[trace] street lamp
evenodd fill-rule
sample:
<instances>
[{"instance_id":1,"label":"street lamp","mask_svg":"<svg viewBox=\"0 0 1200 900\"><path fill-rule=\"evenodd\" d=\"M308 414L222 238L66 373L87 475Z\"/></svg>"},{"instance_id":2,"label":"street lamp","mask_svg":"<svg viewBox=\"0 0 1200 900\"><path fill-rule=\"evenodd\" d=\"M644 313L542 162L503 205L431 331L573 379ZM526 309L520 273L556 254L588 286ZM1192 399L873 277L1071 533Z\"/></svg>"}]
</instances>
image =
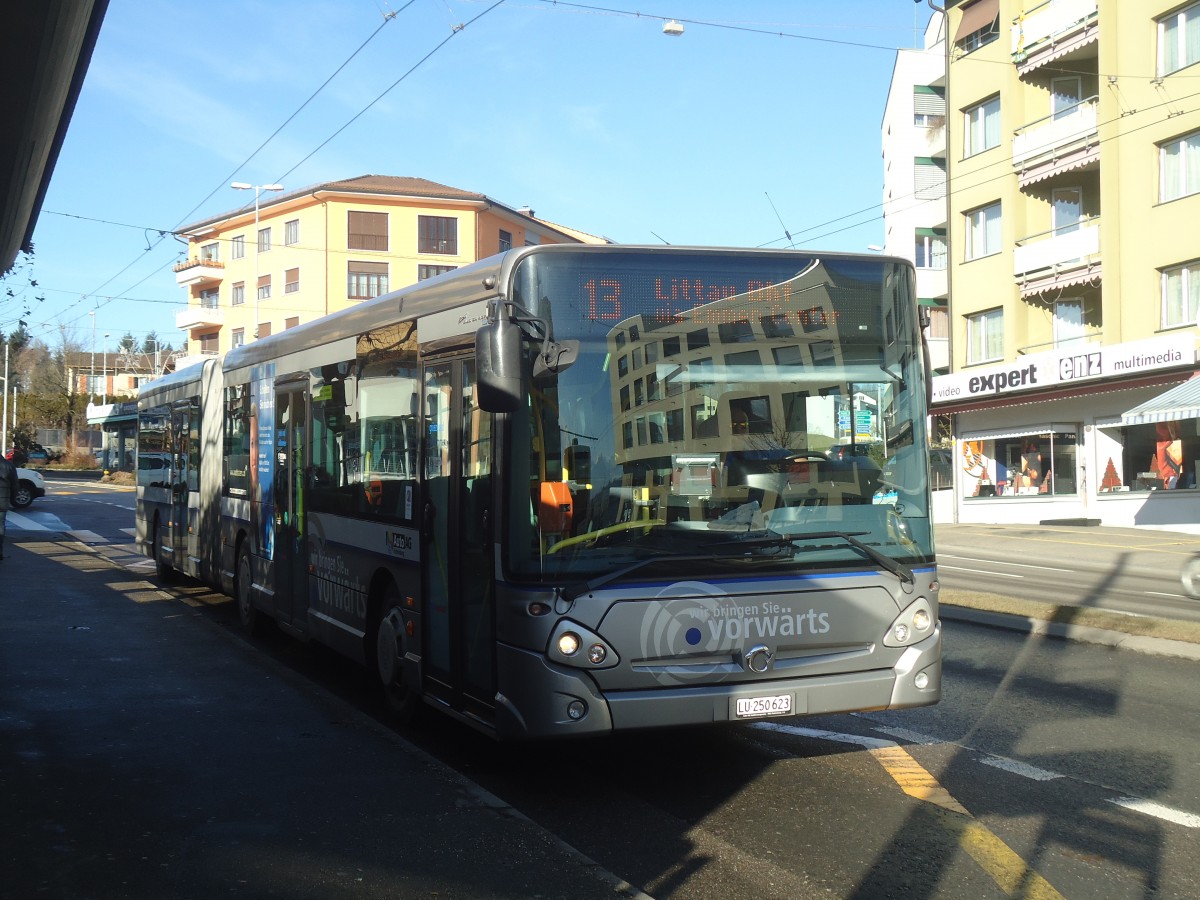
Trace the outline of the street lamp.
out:
<instances>
[{"instance_id":1,"label":"street lamp","mask_svg":"<svg viewBox=\"0 0 1200 900\"><path fill-rule=\"evenodd\" d=\"M259 229L260 195L262 191L281 191L285 188L280 184L253 185L243 182L233 182L229 187L240 190L255 190L255 200L254 204L255 214L255 281L254 285L255 293L255 319L253 331L253 336L256 340L259 335L259 303L260 291L258 283L260 277L259 266L260 240Z\"/></svg>"},{"instance_id":2,"label":"street lamp","mask_svg":"<svg viewBox=\"0 0 1200 900\"><path fill-rule=\"evenodd\" d=\"M107 404L107 344L110 334L105 332L104 337L102 378L102 405Z\"/></svg>"},{"instance_id":3,"label":"street lamp","mask_svg":"<svg viewBox=\"0 0 1200 900\"><path fill-rule=\"evenodd\" d=\"M96 331L95 310L88 312L92 319L91 367L90 365L90 377L88 389L89 398L88 403L92 404L92 397L94 396L95 378L94 364L95 360L95 339Z\"/></svg>"}]
</instances>

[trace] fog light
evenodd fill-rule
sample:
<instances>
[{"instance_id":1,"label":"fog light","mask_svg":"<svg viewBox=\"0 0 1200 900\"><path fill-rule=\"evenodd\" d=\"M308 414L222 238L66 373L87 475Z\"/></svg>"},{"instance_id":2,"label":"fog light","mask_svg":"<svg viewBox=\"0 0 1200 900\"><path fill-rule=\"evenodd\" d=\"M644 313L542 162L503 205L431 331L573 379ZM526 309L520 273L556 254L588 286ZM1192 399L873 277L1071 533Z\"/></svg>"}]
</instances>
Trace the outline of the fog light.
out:
<instances>
[{"instance_id":1,"label":"fog light","mask_svg":"<svg viewBox=\"0 0 1200 900\"><path fill-rule=\"evenodd\" d=\"M586 704L582 701L578 700L574 700L569 703L567 709L568 717L572 720L579 720L583 718L587 710Z\"/></svg>"},{"instance_id":2,"label":"fog light","mask_svg":"<svg viewBox=\"0 0 1200 900\"><path fill-rule=\"evenodd\" d=\"M606 648L600 644L592 644L588 650L588 659L593 665L598 665L606 659L607 653Z\"/></svg>"},{"instance_id":3,"label":"fog light","mask_svg":"<svg viewBox=\"0 0 1200 900\"><path fill-rule=\"evenodd\" d=\"M923 690L927 688L929 681L928 675L924 672L919 672L914 679L914 683L917 688Z\"/></svg>"},{"instance_id":4,"label":"fog light","mask_svg":"<svg viewBox=\"0 0 1200 900\"><path fill-rule=\"evenodd\" d=\"M580 642L579 636L571 632L565 632L558 638L558 649L561 654L565 656L572 656L579 650Z\"/></svg>"},{"instance_id":5,"label":"fog light","mask_svg":"<svg viewBox=\"0 0 1200 900\"><path fill-rule=\"evenodd\" d=\"M929 628L931 621L931 617L927 611L922 609L915 612L913 619L913 624L916 629L923 632Z\"/></svg>"},{"instance_id":6,"label":"fog light","mask_svg":"<svg viewBox=\"0 0 1200 900\"><path fill-rule=\"evenodd\" d=\"M907 625L903 623L897 623L894 628L893 631L894 638L899 642L906 642L909 636L909 629Z\"/></svg>"}]
</instances>

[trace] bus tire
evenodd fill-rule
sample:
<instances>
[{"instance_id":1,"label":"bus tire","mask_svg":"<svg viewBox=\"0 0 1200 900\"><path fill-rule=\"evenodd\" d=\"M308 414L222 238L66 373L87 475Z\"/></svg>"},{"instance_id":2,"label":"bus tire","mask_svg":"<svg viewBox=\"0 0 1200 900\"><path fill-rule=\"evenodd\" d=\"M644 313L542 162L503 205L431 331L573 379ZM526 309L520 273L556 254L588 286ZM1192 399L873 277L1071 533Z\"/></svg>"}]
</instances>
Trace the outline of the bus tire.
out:
<instances>
[{"instance_id":1,"label":"bus tire","mask_svg":"<svg viewBox=\"0 0 1200 900\"><path fill-rule=\"evenodd\" d=\"M160 519L156 516L153 523L153 532L152 551L155 567L156 576L161 582L168 583L174 580L174 571L172 566L165 561L163 554Z\"/></svg>"},{"instance_id":2,"label":"bus tire","mask_svg":"<svg viewBox=\"0 0 1200 900\"><path fill-rule=\"evenodd\" d=\"M376 672L383 687L385 698L391 711L400 722L407 723L413 721L420 707L420 700L416 690L409 684L405 674L405 635L401 597L395 585L389 585L385 591L381 605L382 614L375 630L374 653Z\"/></svg>"},{"instance_id":3,"label":"bus tire","mask_svg":"<svg viewBox=\"0 0 1200 900\"><path fill-rule=\"evenodd\" d=\"M239 548L235 581L236 603L240 623L244 633L251 637L259 637L263 629L263 614L254 606L252 598L252 567L249 553L244 544Z\"/></svg>"}]
</instances>

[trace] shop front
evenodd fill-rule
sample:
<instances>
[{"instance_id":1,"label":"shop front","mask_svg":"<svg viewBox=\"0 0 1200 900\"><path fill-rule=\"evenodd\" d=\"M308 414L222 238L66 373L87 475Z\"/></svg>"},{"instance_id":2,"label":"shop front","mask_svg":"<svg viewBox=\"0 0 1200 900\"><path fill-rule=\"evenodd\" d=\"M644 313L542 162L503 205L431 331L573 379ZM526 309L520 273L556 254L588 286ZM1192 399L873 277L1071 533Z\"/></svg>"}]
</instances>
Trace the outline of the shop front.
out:
<instances>
[{"instance_id":1,"label":"shop front","mask_svg":"<svg viewBox=\"0 0 1200 900\"><path fill-rule=\"evenodd\" d=\"M1029 524L1063 522L1084 522L1114 526L1140 526L1200 533L1200 494L1197 487L1197 468L1200 463L1200 379L1197 375L1195 337L1191 332L1112 346L1082 345L1029 355L1007 364L976 367L934 379L933 414L954 416L955 487L952 522Z\"/></svg>"}]
</instances>

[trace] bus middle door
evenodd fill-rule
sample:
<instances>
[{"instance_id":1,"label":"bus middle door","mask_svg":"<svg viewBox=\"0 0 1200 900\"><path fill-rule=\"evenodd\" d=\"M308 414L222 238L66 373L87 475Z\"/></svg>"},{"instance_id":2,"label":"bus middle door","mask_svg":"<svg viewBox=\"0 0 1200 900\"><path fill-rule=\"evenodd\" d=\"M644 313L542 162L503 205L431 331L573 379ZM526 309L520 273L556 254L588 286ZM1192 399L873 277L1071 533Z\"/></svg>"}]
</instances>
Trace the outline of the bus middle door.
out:
<instances>
[{"instance_id":1,"label":"bus middle door","mask_svg":"<svg viewBox=\"0 0 1200 900\"><path fill-rule=\"evenodd\" d=\"M424 374L424 482L421 562L423 573L426 689L456 709L489 722L493 718L495 690L495 594L492 546L492 416L476 406L475 360L466 358L426 363Z\"/></svg>"},{"instance_id":2,"label":"bus middle door","mask_svg":"<svg viewBox=\"0 0 1200 900\"><path fill-rule=\"evenodd\" d=\"M198 473L193 471L191 447L193 428L198 428L194 410L189 402L185 401L174 405L171 411L171 426L172 442L169 475L171 494L170 528L167 542L171 549L174 568L185 572L185 562L189 552L189 498L191 485L195 484Z\"/></svg>"},{"instance_id":3,"label":"bus middle door","mask_svg":"<svg viewBox=\"0 0 1200 900\"><path fill-rule=\"evenodd\" d=\"M304 469L308 404L308 385L293 383L276 385L275 408L275 463L272 489L275 525L273 579L275 616L278 622L293 631L303 630L309 602L305 521L305 492Z\"/></svg>"}]
</instances>

